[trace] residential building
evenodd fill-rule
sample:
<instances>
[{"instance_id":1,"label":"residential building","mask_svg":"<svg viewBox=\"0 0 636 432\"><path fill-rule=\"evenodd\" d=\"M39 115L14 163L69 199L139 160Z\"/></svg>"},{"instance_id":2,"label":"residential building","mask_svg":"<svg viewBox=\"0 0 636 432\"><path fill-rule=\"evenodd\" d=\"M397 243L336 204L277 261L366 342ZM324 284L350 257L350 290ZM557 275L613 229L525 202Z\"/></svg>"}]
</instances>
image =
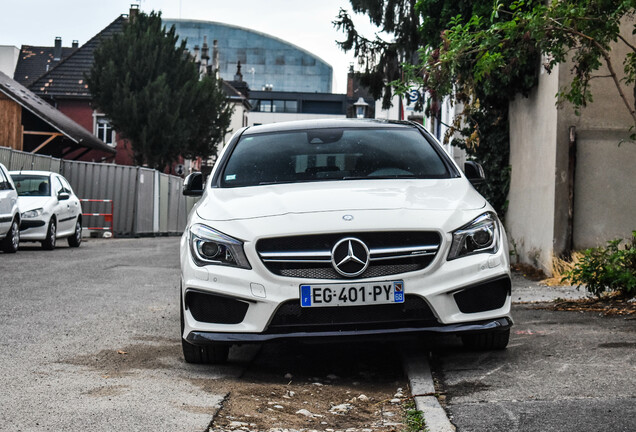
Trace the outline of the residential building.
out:
<instances>
[{"instance_id":1,"label":"residential building","mask_svg":"<svg viewBox=\"0 0 636 432\"><path fill-rule=\"evenodd\" d=\"M61 48L61 39L56 39L56 45L50 49L39 47L23 47L15 76L27 85L30 90L79 124L113 149L117 149L117 153L95 151L82 155L83 160L102 161L111 161L121 164L132 165L132 152L128 143L115 133L107 117L92 106L92 97L84 77L89 74L93 63L93 53L101 41L122 30L124 24L128 19L127 15L122 15L79 48L76 43L69 49ZM77 158L79 154L68 154L69 159Z\"/></svg>"},{"instance_id":2,"label":"residential building","mask_svg":"<svg viewBox=\"0 0 636 432\"><path fill-rule=\"evenodd\" d=\"M11 74L16 81L28 88L40 77L51 70L72 54L79 46L78 41L74 40L71 47L63 47L61 37L56 37L54 41L54 46L38 46L22 45L20 50L14 72Z\"/></svg>"},{"instance_id":3,"label":"residential building","mask_svg":"<svg viewBox=\"0 0 636 432\"><path fill-rule=\"evenodd\" d=\"M17 150L68 159L78 159L84 154L91 152L99 152L107 154L114 154L115 150L107 145L92 134L23 86L0 71L0 147L7 147Z\"/></svg>"}]
</instances>

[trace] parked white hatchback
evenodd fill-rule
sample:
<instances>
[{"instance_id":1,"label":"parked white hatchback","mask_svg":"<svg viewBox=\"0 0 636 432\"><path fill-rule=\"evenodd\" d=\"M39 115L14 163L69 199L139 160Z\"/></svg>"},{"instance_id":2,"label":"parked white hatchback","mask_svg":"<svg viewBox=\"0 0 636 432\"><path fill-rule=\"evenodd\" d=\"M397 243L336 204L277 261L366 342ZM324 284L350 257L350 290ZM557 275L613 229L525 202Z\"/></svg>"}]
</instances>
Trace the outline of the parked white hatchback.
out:
<instances>
[{"instance_id":1,"label":"parked white hatchback","mask_svg":"<svg viewBox=\"0 0 636 432\"><path fill-rule=\"evenodd\" d=\"M238 131L224 150L204 186L200 172L190 175L183 186L185 195L203 195L191 212L181 243L181 325L184 360L200 364L226 361L229 345L278 339L394 337L400 335L447 333L459 335L468 347L480 349L503 349L509 344L511 283L506 233L492 208L470 183L484 181L483 170L475 162L467 162L463 174L439 144L422 126L414 123L350 120L292 122L250 127Z\"/></svg>"},{"instance_id":2,"label":"parked white hatchback","mask_svg":"<svg viewBox=\"0 0 636 432\"><path fill-rule=\"evenodd\" d=\"M14 253L18 250L20 237L20 233L19 229L20 223L20 217L18 205L18 196L13 182L5 166L0 163L0 249L8 253Z\"/></svg>"},{"instance_id":3,"label":"parked white hatchback","mask_svg":"<svg viewBox=\"0 0 636 432\"><path fill-rule=\"evenodd\" d=\"M11 171L10 173L18 193L18 204L21 212L20 241L40 241L43 249L51 250L55 248L57 239L66 238L70 247L79 247L82 240L82 211L81 204L67 180L62 176L56 173L44 171Z\"/></svg>"}]
</instances>

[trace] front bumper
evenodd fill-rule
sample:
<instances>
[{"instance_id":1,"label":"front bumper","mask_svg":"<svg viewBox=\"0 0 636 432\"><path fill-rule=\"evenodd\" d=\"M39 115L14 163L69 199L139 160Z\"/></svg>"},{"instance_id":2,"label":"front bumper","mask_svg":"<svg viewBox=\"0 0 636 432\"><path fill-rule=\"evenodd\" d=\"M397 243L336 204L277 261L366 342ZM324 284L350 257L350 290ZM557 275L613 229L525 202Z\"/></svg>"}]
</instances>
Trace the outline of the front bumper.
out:
<instances>
[{"instance_id":1,"label":"front bumper","mask_svg":"<svg viewBox=\"0 0 636 432\"><path fill-rule=\"evenodd\" d=\"M20 234L21 240L44 240L46 237L48 228L46 220L33 218L34 219L23 219L21 222L20 229L21 233Z\"/></svg>"},{"instance_id":2,"label":"front bumper","mask_svg":"<svg viewBox=\"0 0 636 432\"><path fill-rule=\"evenodd\" d=\"M186 340L195 345L204 345L214 343L257 343L278 340L308 339L323 338L327 339L352 337L356 338L375 337L391 335L454 334L462 334L504 331L510 328L513 324L512 319L507 317L480 322L434 326L423 328L409 328L362 330L310 332L297 332L273 334L245 333L221 333L193 331L187 335Z\"/></svg>"},{"instance_id":3,"label":"front bumper","mask_svg":"<svg viewBox=\"0 0 636 432\"><path fill-rule=\"evenodd\" d=\"M397 275L383 279L404 280L408 313L403 317L394 311L385 311L382 305L368 306L359 319L347 321L347 315L355 312L352 306L329 308L300 308L299 285L303 283L324 283L324 281L307 281L294 278L283 278L270 274L255 261L254 269L248 270L225 267L196 267L192 262L187 248L182 248L182 286L184 326L182 337L194 344L205 344L214 342L237 343L258 342L281 339L353 337L375 337L393 335L503 331L513 325L510 316L510 276L505 249L497 253L471 256L461 260L445 261L443 256L427 269L422 271ZM329 317L322 317L304 326L304 312L323 310ZM282 320L280 314L284 307L288 308ZM419 303L415 309L409 307Z\"/></svg>"}]
</instances>

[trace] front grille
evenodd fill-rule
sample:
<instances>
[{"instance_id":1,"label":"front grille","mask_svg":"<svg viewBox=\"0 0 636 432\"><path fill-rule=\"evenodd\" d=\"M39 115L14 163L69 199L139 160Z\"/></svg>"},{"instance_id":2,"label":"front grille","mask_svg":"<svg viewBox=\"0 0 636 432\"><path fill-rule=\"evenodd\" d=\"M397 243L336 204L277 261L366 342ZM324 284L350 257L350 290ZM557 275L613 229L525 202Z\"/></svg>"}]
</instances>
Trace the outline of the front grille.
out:
<instances>
[{"instance_id":1,"label":"front grille","mask_svg":"<svg viewBox=\"0 0 636 432\"><path fill-rule=\"evenodd\" d=\"M507 298L511 292L511 280L507 277L493 280L470 287L454 294L454 297L459 309L463 313L475 313L498 309L504 306Z\"/></svg>"},{"instance_id":2,"label":"front grille","mask_svg":"<svg viewBox=\"0 0 636 432\"><path fill-rule=\"evenodd\" d=\"M406 295L404 303L375 305L302 308L297 300L288 301L282 304L275 314L266 332L275 334L297 332L343 331L406 328L422 328L439 325L427 303L420 297L416 295Z\"/></svg>"},{"instance_id":3,"label":"front grille","mask_svg":"<svg viewBox=\"0 0 636 432\"><path fill-rule=\"evenodd\" d=\"M269 271L280 276L314 279L341 279L345 278L335 271L331 262L331 252L337 242L350 236L363 241L369 250L370 262L364 273L356 276L358 278L366 278L379 277L415 271L426 268L434 259L440 247L440 237L438 233L422 231L403 231L399 232L377 232L343 233L296 236L262 239L257 242L256 248L262 261Z\"/></svg>"},{"instance_id":4,"label":"front grille","mask_svg":"<svg viewBox=\"0 0 636 432\"><path fill-rule=\"evenodd\" d=\"M248 307L247 303L233 299L216 295L194 291L187 291L185 297L185 304L187 309L189 309L194 319L200 322L224 324L237 324L242 322L246 314Z\"/></svg>"}]
</instances>

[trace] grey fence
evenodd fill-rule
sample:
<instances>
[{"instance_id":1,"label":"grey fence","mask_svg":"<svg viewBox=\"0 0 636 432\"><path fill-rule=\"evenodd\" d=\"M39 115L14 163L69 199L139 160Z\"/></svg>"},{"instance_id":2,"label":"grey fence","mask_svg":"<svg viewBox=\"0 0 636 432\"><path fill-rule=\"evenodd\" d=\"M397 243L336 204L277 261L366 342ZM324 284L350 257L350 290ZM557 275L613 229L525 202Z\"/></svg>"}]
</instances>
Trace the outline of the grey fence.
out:
<instances>
[{"instance_id":1,"label":"grey fence","mask_svg":"<svg viewBox=\"0 0 636 432\"><path fill-rule=\"evenodd\" d=\"M3 163L9 170L18 170L22 169L27 170L37 170L50 171L60 173L61 160L50 156L38 155L13 150L9 148L0 147L0 163Z\"/></svg>"},{"instance_id":2,"label":"grey fence","mask_svg":"<svg viewBox=\"0 0 636 432\"><path fill-rule=\"evenodd\" d=\"M38 170L58 172L68 179L79 199L113 200L113 230L115 236L132 236L178 234L184 230L188 213L196 202L196 198L185 197L180 193L184 182L180 177L170 176L148 168L88 162L62 160L51 157L31 154L0 147L0 161L10 170ZM97 202L83 202L83 213L110 213L110 204ZM105 226L101 216L86 216L84 222L84 226Z\"/></svg>"}]
</instances>

